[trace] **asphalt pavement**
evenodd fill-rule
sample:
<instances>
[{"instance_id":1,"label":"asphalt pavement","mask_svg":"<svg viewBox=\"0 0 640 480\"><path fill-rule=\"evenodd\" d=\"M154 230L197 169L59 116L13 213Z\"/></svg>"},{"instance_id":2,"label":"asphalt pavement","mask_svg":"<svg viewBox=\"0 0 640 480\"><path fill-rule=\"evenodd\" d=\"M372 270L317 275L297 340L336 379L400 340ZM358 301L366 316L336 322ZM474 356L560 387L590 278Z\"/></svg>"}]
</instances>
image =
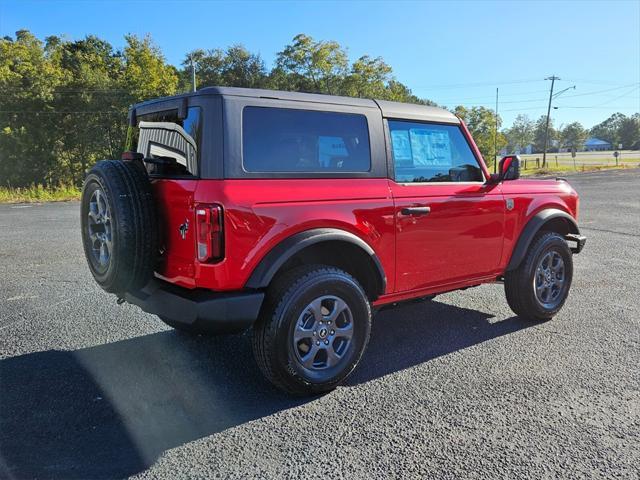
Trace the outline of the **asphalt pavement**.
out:
<instances>
[{"instance_id":1,"label":"asphalt pavement","mask_svg":"<svg viewBox=\"0 0 640 480\"><path fill-rule=\"evenodd\" d=\"M572 175L568 179L581 195L581 228L588 239L585 251L575 258L574 284L565 307L553 321L533 325L517 318L508 308L501 285L487 285L380 312L375 319L369 349L347 384L326 395L309 399L292 399L274 389L261 376L253 362L248 336L196 337L176 332L132 305L120 305L96 286L85 264L79 236L79 204L0 205L0 478L112 479L133 476L140 478L436 478L440 479L535 478L640 478L640 169Z\"/></svg>"}]
</instances>

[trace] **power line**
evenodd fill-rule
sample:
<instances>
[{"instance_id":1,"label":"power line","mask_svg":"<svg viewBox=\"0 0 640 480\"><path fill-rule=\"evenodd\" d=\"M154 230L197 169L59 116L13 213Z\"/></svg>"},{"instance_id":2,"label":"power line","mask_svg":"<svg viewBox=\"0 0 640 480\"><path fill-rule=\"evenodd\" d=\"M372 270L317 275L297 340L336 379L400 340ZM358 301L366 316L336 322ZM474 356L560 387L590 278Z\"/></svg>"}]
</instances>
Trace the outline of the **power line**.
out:
<instances>
[{"instance_id":1,"label":"power line","mask_svg":"<svg viewBox=\"0 0 640 480\"><path fill-rule=\"evenodd\" d=\"M621 106L609 106L605 107L591 106L562 106L557 108L566 109L591 109L614 110L625 110L640 111L640 108L635 107Z\"/></svg>"},{"instance_id":2,"label":"power line","mask_svg":"<svg viewBox=\"0 0 640 480\"><path fill-rule=\"evenodd\" d=\"M475 97L469 97L461 99L457 99L454 101L450 99L440 100L441 102L446 103L458 103L462 101L469 101L489 99L494 99L493 95L489 96ZM537 90L535 91L531 91L515 93L507 94L502 94L501 97L510 97L526 95L540 93L545 93L549 90Z\"/></svg>"},{"instance_id":3,"label":"power line","mask_svg":"<svg viewBox=\"0 0 640 480\"><path fill-rule=\"evenodd\" d=\"M614 88L596 91L591 92L587 92L579 94L569 95L568 95L563 98L570 98L584 96L595 95L600 93L604 93L618 90L639 85L640 85L640 82L636 82L631 84L621 86Z\"/></svg>"},{"instance_id":4,"label":"power line","mask_svg":"<svg viewBox=\"0 0 640 480\"><path fill-rule=\"evenodd\" d=\"M599 104L590 106L558 106L558 108L564 108L562 109L569 108L599 108L610 109L617 108L632 109L636 109L636 107L613 107L611 106L603 107L621 98L625 97L634 93L635 91L640 90L640 84L627 91L621 95L616 96L616 97ZM637 108L640 112L640 103Z\"/></svg>"},{"instance_id":5,"label":"power line","mask_svg":"<svg viewBox=\"0 0 640 480\"><path fill-rule=\"evenodd\" d=\"M637 86L628 91L623 94L618 96L613 99L604 102L595 106L599 107L605 105L614 101L621 98L625 97L630 94L640 89L640 86Z\"/></svg>"},{"instance_id":6,"label":"power line","mask_svg":"<svg viewBox=\"0 0 640 480\"><path fill-rule=\"evenodd\" d=\"M513 109L503 110L503 112L525 111L538 110L543 110L547 107L541 106L539 107L535 107L519 108Z\"/></svg>"},{"instance_id":7,"label":"power line","mask_svg":"<svg viewBox=\"0 0 640 480\"><path fill-rule=\"evenodd\" d=\"M596 95L603 93L624 89L629 87L633 87L640 84L636 82L631 84L624 85L609 89L581 93L579 94L562 96L564 98L569 98ZM543 101L547 98L536 98L538 99L519 100L503 101L502 104L530 103L538 101ZM484 106L488 106L493 105L493 102L474 102L475 105ZM442 103L451 104L458 103L456 104L467 103L461 100L456 102L448 101L441 101ZM524 95L525 93L520 94L511 94L508 96L513 96ZM467 99L467 102L474 100L472 99ZM529 92L532 93L539 93L540 91L535 92ZM504 110L505 112L514 110ZM486 98L495 98L493 97L483 97ZM549 90L545 90L546 93Z\"/></svg>"},{"instance_id":8,"label":"power line","mask_svg":"<svg viewBox=\"0 0 640 480\"><path fill-rule=\"evenodd\" d=\"M463 84L434 85L433 86L425 85L414 85L409 88L416 89L418 88L423 89L446 89L465 88L477 86L486 86L507 85L529 83L536 83L541 81L538 79L532 79L528 80L520 80L505 82L483 82Z\"/></svg>"}]
</instances>

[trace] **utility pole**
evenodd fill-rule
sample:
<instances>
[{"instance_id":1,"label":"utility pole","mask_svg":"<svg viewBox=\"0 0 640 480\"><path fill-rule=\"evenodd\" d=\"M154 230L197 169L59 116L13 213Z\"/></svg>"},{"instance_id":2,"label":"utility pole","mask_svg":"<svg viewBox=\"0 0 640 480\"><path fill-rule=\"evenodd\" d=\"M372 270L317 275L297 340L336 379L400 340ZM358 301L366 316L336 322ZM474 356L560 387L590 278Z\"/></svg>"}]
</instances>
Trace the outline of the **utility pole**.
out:
<instances>
[{"instance_id":1,"label":"utility pole","mask_svg":"<svg viewBox=\"0 0 640 480\"><path fill-rule=\"evenodd\" d=\"M549 98L547 116L546 115L545 137L543 155L543 160L542 167L544 168L546 165L546 156L548 144L548 132L549 126L551 105L553 94L554 84L556 80L560 80L560 78L553 75L550 77L545 78L545 80L550 80L552 81L551 85Z\"/></svg>"},{"instance_id":2,"label":"utility pole","mask_svg":"<svg viewBox=\"0 0 640 480\"><path fill-rule=\"evenodd\" d=\"M192 57L190 59L192 74L192 91L195 92L196 92L196 77L195 64Z\"/></svg>"},{"instance_id":3,"label":"utility pole","mask_svg":"<svg viewBox=\"0 0 640 480\"><path fill-rule=\"evenodd\" d=\"M499 92L497 87L496 90L496 100L495 119L495 123L494 146L494 173L497 173L497 163L498 165L497 156L497 148L498 126L498 98Z\"/></svg>"}]
</instances>

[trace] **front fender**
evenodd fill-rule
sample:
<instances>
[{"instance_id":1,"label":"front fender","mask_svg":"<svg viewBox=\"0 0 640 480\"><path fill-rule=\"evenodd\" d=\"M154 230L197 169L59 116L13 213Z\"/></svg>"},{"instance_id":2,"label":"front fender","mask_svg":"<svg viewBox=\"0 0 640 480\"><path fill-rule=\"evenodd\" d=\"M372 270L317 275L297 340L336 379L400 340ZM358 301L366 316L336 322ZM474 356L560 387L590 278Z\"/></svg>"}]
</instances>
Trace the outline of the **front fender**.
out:
<instances>
[{"instance_id":1,"label":"front fender","mask_svg":"<svg viewBox=\"0 0 640 480\"><path fill-rule=\"evenodd\" d=\"M524 258L534 237L541 229L546 224L556 219L561 219L566 225L567 232L560 232L566 235L580 236L579 228L574 218L566 212L555 208L548 208L537 213L531 218L523 229L513 251L509 262L506 269L508 271L516 269L520 264ZM581 247L585 243L583 238Z\"/></svg>"}]
</instances>

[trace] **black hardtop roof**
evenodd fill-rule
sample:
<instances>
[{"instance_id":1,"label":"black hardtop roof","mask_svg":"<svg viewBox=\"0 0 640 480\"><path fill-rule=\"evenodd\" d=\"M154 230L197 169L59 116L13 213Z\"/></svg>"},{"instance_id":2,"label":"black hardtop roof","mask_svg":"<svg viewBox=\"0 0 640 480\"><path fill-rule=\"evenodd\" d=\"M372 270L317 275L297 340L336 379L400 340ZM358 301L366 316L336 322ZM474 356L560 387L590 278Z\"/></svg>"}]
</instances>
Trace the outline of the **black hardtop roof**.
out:
<instances>
[{"instance_id":1,"label":"black hardtop roof","mask_svg":"<svg viewBox=\"0 0 640 480\"><path fill-rule=\"evenodd\" d=\"M380 108L384 117L431 121L451 123L460 123L459 119L446 109L430 106L398 102L351 97L324 94L295 92L249 88L212 86L203 88L196 91L179 95L154 99L133 105L132 109L149 106L155 103L179 99L192 96L209 95L234 96L260 98L268 98L304 102L372 108Z\"/></svg>"}]
</instances>

